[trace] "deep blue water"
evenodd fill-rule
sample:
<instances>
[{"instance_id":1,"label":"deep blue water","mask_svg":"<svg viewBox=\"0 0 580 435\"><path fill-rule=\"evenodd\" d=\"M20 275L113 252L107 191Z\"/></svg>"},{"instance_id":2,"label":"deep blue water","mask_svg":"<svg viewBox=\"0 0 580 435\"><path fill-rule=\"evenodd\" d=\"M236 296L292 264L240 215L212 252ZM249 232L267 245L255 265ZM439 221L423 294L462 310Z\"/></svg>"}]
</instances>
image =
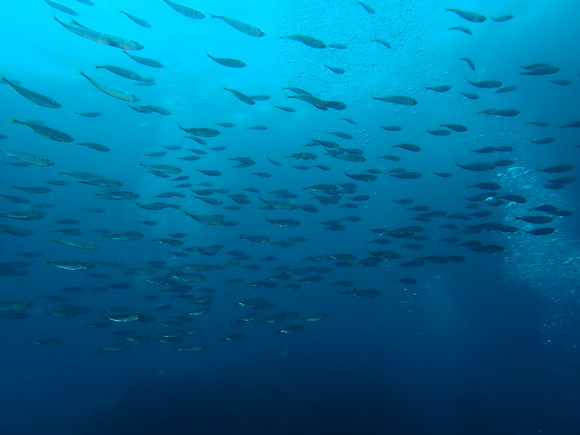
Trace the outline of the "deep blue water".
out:
<instances>
[{"instance_id":1,"label":"deep blue water","mask_svg":"<svg viewBox=\"0 0 580 435\"><path fill-rule=\"evenodd\" d=\"M580 313L578 294L580 263L577 174L579 135L580 116L578 4L570 0L554 2L512 0L495 4L479 0L432 2L400 0L359 4L355 1L183 1L206 16L200 20L181 15L162 0L67 1L77 20L41 1L5 2L0 6L1 75L11 81L0 85L0 324L1 343L0 434L578 434ZM52 17L81 32L100 31L137 41L145 47L129 53L162 61L163 69L138 64L116 47L75 35ZM102 84L136 94L135 107L157 105L171 114L141 113L93 87L80 71ZM13 121L32 121L73 136L74 142L58 142ZM83 171L124 184L116 190L94 186L63 172ZM94 66L115 65L156 80L150 87ZM18 85L54 99L63 107L45 108L15 92ZM265 36L247 35L210 14L229 17L259 28ZM9 157L15 150L51 160L46 168ZM178 127L216 129L215 138L201 132L194 141ZM212 61L207 55L244 61L244 68L231 68ZM112 200L101 196L117 190L139 194L139 198ZM139 240L119 241L106 236L129 231L141 233ZM479 172L458 166L511 160ZM98 243L98 249L85 249L57 242L69 240ZM374 97L411 97L417 105L395 104ZM521 75L535 65L553 68L550 74ZM42 212L36 219L14 219L11 212ZM547 204L565 212L561 216L531 209ZM226 225L207 225L198 221L221 214ZM150 29L132 22L120 9L150 22ZM69 271L58 262L77 262L90 270ZM267 305L253 309L236 303L257 298ZM552 217L546 224L525 223L524 216ZM397 179L397 168L421 175L415 179ZM476 231L480 224L503 225L504 231ZM248 105L223 87L256 98ZM477 12L470 21L445 8ZM202 282L188 282L180 273L203 274ZM161 211L142 208L157 201L171 205ZM572 165L561 173L537 171L558 165ZM150 172L145 165L170 165L181 170L177 175L165 166ZM309 188L319 183L333 186L326 194ZM313 153L312 161L289 158L295 153ZM287 200L271 193L281 188L295 195ZM236 158L252 159L252 166L238 169ZM472 187L478 183L497 183L499 190ZM510 147L510 151L473 152L488 147ZM115 316L137 315L133 322L116 322ZM108 150L94 150L78 142L98 143ZM277 219L290 219L291 228L271 224ZM528 232L539 228L555 229L545 236ZM265 236L264 244L247 240L247 236ZM100 112L98 117L82 117L75 112ZM420 152L393 146L418 144ZM223 341L234 334L244 334L242 341ZM21 188L51 188L38 194ZM278 323L272 315L292 313ZM120 344L120 353L102 350ZM372 182L351 178L374 175ZM502 252L477 252L483 246ZM187 314L207 307L205 315ZM487 200L472 198L489 191ZM156 197L171 191L180 196ZM216 177L199 171L220 171Z\"/></svg>"}]
</instances>

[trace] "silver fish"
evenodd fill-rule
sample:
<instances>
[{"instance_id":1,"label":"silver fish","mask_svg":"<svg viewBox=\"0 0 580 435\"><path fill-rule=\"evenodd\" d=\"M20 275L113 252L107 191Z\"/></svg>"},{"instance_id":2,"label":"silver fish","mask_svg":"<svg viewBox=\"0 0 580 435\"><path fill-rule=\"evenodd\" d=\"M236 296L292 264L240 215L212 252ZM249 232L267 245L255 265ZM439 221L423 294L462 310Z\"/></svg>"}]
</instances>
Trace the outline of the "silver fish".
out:
<instances>
[{"instance_id":1,"label":"silver fish","mask_svg":"<svg viewBox=\"0 0 580 435\"><path fill-rule=\"evenodd\" d=\"M146 28L150 28L151 24L143 19L142 19L122 10L119 11L126 16L134 22L139 25Z\"/></svg>"},{"instance_id":2,"label":"silver fish","mask_svg":"<svg viewBox=\"0 0 580 435\"><path fill-rule=\"evenodd\" d=\"M39 105L50 108L58 108L63 107L53 99L25 88L21 86L16 82L8 80L4 77L0 76L0 82L6 83L22 96L32 102Z\"/></svg>"},{"instance_id":3,"label":"silver fish","mask_svg":"<svg viewBox=\"0 0 580 435\"><path fill-rule=\"evenodd\" d=\"M216 15L212 14L212 18L220 19L236 29L241 32L250 36L257 37L261 37L265 35L263 31L256 27L247 23L238 20L223 16Z\"/></svg>"},{"instance_id":4,"label":"silver fish","mask_svg":"<svg viewBox=\"0 0 580 435\"><path fill-rule=\"evenodd\" d=\"M6 149L0 149L0 152L9 156L16 159L31 165L45 167L51 166L55 163L49 160L49 159L20 151L16 150Z\"/></svg>"},{"instance_id":5,"label":"silver fish","mask_svg":"<svg viewBox=\"0 0 580 435\"><path fill-rule=\"evenodd\" d=\"M144 46L136 41L121 37L90 29L73 20L72 24L68 24L61 21L58 18L54 17L55 20L68 30L80 36L100 43L127 50L138 50L144 48Z\"/></svg>"},{"instance_id":6,"label":"silver fish","mask_svg":"<svg viewBox=\"0 0 580 435\"><path fill-rule=\"evenodd\" d=\"M121 100L126 101L134 102L139 101L139 98L127 91L107 86L94 80L81 71L79 74L86 78L91 84L101 91L108 95Z\"/></svg>"},{"instance_id":7,"label":"silver fish","mask_svg":"<svg viewBox=\"0 0 580 435\"><path fill-rule=\"evenodd\" d=\"M13 118L13 123L25 125L31 129L36 133L46 138L61 142L68 143L74 141L74 138L67 134L63 132L46 126L42 123L37 121L19 121Z\"/></svg>"}]
</instances>

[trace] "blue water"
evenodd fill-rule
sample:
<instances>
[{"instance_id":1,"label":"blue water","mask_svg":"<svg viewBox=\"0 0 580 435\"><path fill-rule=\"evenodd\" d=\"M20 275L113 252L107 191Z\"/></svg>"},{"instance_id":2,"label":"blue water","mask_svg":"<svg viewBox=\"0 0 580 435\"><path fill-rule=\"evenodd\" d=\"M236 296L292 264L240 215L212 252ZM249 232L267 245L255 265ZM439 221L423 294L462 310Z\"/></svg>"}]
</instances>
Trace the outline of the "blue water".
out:
<instances>
[{"instance_id":1,"label":"blue water","mask_svg":"<svg viewBox=\"0 0 580 435\"><path fill-rule=\"evenodd\" d=\"M130 53L162 61L163 69L140 65L117 48L75 35L52 18L71 24L70 16L41 1L3 2L0 9L1 75L62 104L57 110L34 104L5 83L0 88L0 149L21 151L50 159L52 166L18 165L19 160L0 154L0 194L19 198L0 197L0 214L21 210L43 210L42 219L20 220L0 216L0 434L580 434L579 315L580 230L577 183L572 180L556 189L546 188L547 180L578 176L578 169L546 174L536 169L579 162L580 129L559 127L580 120L578 3L511 0L495 4L479 0L370 2L372 14L355 1L182 1L206 15L202 20L183 16L160 0L93 0L94 6L67 0L83 27L136 40L145 47ZM120 190L138 193L139 199L109 200L96 195L108 191L61 173L82 170L123 182ZM140 98L133 106L157 105L172 114L140 113L92 86L79 71L108 86L130 91ZM36 121L73 136L74 142L61 144L11 120ZM301 88L321 99L346 103L345 110L322 110L297 98L287 87ZM94 65L116 65L155 79L155 86L140 86ZM313 138L360 150L366 161L354 162L331 156L335 149L312 145ZM183 282L169 276L192 264L210 266L201 282ZM252 38L210 14L230 17L260 28L266 36ZM189 139L178 126L219 129L219 136L201 138L205 145ZM542 62L560 68L555 74L526 76L521 66ZM486 202L466 199L487 191L469 186L486 181L502 186ZM457 165L511 159L512 163L485 171L469 171ZM517 89L503 94L467 83L494 79ZM97 242L100 248L88 251L53 241L67 237ZM231 225L205 225L184 214L223 215ZM497 254L477 253L460 244L472 241L504 248ZM317 211L266 209L264 200L314 207ZM467 227L491 222L515 227L514 232L474 231ZM328 45L320 50L281 36L310 35ZM372 99L396 94L414 98L419 104L407 106ZM270 98L246 105L223 87ZM262 310L234 305L249 298L261 298L276 307ZM438 137L427 131L445 129L441 124L461 124L469 130ZM179 166L180 174L154 174L141 164ZM487 17L483 23L471 22L446 8L474 11ZM69 272L50 262L85 262L93 269ZM141 232L139 241L117 241L104 236L125 231ZM536 226L515 218L530 215L553 216L551 223ZM245 68L227 68L205 55L243 60ZM546 203L571 213L568 217L529 210ZM196 197L192 190L219 189L208 197L224 202L213 206ZM185 232L182 246L172 247L153 240ZM426 206L445 215L424 220L412 206ZM195 333L164 343L163 333L196 328ZM304 189L321 183L335 185L339 196ZM400 256L364 266L380 250L393 251ZM398 168L422 174L418 179L400 179L388 171ZM119 8L148 21L152 28L140 27L119 12ZM137 312L141 321L117 323L110 316ZM160 201L176 206L153 212L137 206ZM408 226L422 227L401 239L387 231ZM280 228L266 220L297 219L298 227ZM342 293L358 289L378 291L378 297L359 297ZM513 151L482 154L472 150L509 145ZM481 114L487 109L519 111L514 117ZM297 197L285 200L267 192L285 188ZM234 168L236 157L253 158L254 166ZM437 257L416 268L400 265L423 257ZM111 149L103 153L75 143L95 142ZM346 174L375 174L375 181L355 181ZM204 255L195 248L223 245L216 255ZM278 323L263 320L284 312L298 313ZM31 303L21 311L7 310L4 302ZM240 235L268 236L268 243L251 243ZM82 306L75 317L63 318L54 313ZM420 153L392 147L403 143L420 145ZM21 187L50 187L49 193L26 193ZM315 160L293 160L287 155L315 153ZM228 195L247 194L248 204L239 205ZM526 233L544 227L556 230L547 236ZM234 322L253 312L262 315L256 321ZM56 234L62 228L79 230L78 237ZM501 199L502 195L523 195L525 203ZM62 340L55 346L33 343L47 338ZM187 313L205 306L210 313L193 317ZM74 112L102 112L98 118L81 117ZM206 306L190 302L191 297L209 297ZM165 192L181 192L183 197L155 198ZM224 342L231 334L245 334L242 341ZM350 254L354 260L340 263L335 254ZM104 347L120 344L122 352L103 352ZM126 336L145 336L147 343L128 341ZM438 257L459 257L458 262L437 262ZM220 176L208 176L197 170L219 170ZM31 234L11 235L7 225ZM327 317L317 322L306 319L321 312ZM446 93L425 89L449 84ZM328 132L347 132L353 139L340 138ZM491 19L509 14L514 18L500 23ZM341 219L338 229L321 223ZM467 26L473 35L448 28ZM153 278L170 280L164 285L147 282ZM201 352L178 350L200 344ZM402 126L401 131L387 131L380 126ZM185 297L176 293L179 286L188 285ZM448 217L453 214L469 215L465 221ZM344 69L344 75L333 72L324 65ZM532 126L531 121L545 121L548 127ZM332 284L353 281L347 289ZM399 162L378 157L395 154ZM340 192L348 182L357 189ZM462 58L474 61L473 72ZM490 211L484 218L469 214ZM385 238L387 245L368 242ZM273 106L293 107L289 113Z\"/></svg>"}]
</instances>

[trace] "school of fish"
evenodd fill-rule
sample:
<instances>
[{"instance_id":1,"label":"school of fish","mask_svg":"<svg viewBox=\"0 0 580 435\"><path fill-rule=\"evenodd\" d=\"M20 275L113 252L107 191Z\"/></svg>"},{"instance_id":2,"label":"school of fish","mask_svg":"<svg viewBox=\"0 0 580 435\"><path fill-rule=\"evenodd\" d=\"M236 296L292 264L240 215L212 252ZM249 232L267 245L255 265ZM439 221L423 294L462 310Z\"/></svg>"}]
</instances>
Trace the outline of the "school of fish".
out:
<instances>
[{"instance_id":1,"label":"school of fish","mask_svg":"<svg viewBox=\"0 0 580 435\"><path fill-rule=\"evenodd\" d=\"M524 192L503 187L497 173L517 166L513 145L471 147L472 159L449 154L447 167L436 164L427 172L413 158L447 137L464 135L467 148L472 140L470 126L441 114L441 125L376 125L385 138L379 148L364 142L357 131L357 113L349 113L349 102L317 92L317 83L283 87L284 100L223 85L222 91L239 112L269 110L287 114L289 125L295 113L331 112L345 128L316 132L307 143L296 143L292 152L250 153L235 145L235 130L254 130L257 136L273 129L265 124L240 125L228 119L218 119L210 126L175 118L175 130L183 135L180 143L158 143L138 161L118 161L116 145L93 142L89 134L78 140L56 121L13 119L13 127L31 143L42 145L46 155L13 145L9 132L0 132L0 163L20 168L18 178L3 181L0 196L0 237L13 245L22 238L40 237L55 249L3 253L0 276L7 279L41 272L57 285L36 296L0 301L0 321L24 320L42 315L48 320L82 317L85 330L98 330L109 343L95 350L109 355L144 343L161 342L179 352L211 351L220 341L203 339L204 318L235 308L239 314L219 326L222 343L251 340L253 328L269 328L278 335L306 332L331 316L322 304L319 311L288 309L270 300L279 298L297 301L318 288L327 297L380 301L385 292L399 292L404 305L421 296L421 281L415 272L419 268L450 268L491 255L503 255L508 248L501 240L514 234L547 240L572 213L556 204L530 202ZM72 39L80 37L116 49L119 59L132 59L134 69L94 61L95 70L76 71L88 91L100 92L142 115L172 117L174 108L140 99L138 88L158 85L157 72L167 67L167 60L140 55L147 48L136 40L106 32L106 21L96 30L81 24L99 1L82 0L83 13L55 1L47 0L47 20L54 20L54 31ZM555 126L544 120L522 119L521 108L491 105L498 95L517 92L518 84L486 76L476 57L453 59L466 68L464 86L460 89L445 83L425 83L421 92L405 94L378 91L367 98L377 111L404 111L422 105L422 94L460 93L467 109L482 117L535 127L539 135L529 139L529 146L550 146L562 131L580 128L579 114ZM235 38L279 39L288 44L302 44L308 50L338 50L348 56L348 44L302 33L283 33L229 16L218 15L170 0L155 0L171 9L175 20L208 21L214 26L227 26ZM16 92L25 104L39 105L48 112L69 110L84 120L106 116L97 98L68 108L30 82L1 76L0 94ZM476 175L479 181L466 183L454 209L417 201L412 195L399 196L398 191L411 192L413 183L439 183ZM454 15L457 24L443 30L468 38L482 25L509 26L518 18L502 12L489 17L474 11L442 7L442 16ZM576 181L574 162L558 161L531 169L543 180L542 190L566 189ZM555 87L575 85L569 76L560 77L560 67L542 61L513 67L524 80L549 80ZM207 62L217 64L227 74L246 68L249 62L207 50ZM59 161L59 152L67 145L86 149L82 169ZM81 187L83 199L63 216L47 198L55 194L74 197ZM142 190L128 189L123 167L142 171L148 181ZM79 295L94 292L111 301L107 308L97 310L78 302ZM138 11L121 11L135 26L155 30L155 17L142 18ZM33 344L43 346L66 345L66 338L45 336L39 331ZM353 0L352 12L378 16L380 7ZM383 277L372 287L357 282L371 267ZM321 69L356 82L342 65L322 64ZM88 172L92 154L109 153L111 166L96 165ZM397 40L368 39L386 52L396 49ZM421 144L405 138L406 131L424 129L425 139ZM99 216L114 216L119 225L113 228L98 227ZM115 259L120 251L143 261L131 266ZM389 191L390 204L378 202L376 191ZM335 251L320 250L320 239L341 247ZM207 165L208 156L219 155L224 165ZM308 175L314 172L327 181L312 184ZM124 88L109 84L113 76L128 83ZM78 285L57 286L60 280L78 279ZM157 253L154 259L142 254L149 251ZM3 107L4 114L10 118L10 107Z\"/></svg>"}]
</instances>

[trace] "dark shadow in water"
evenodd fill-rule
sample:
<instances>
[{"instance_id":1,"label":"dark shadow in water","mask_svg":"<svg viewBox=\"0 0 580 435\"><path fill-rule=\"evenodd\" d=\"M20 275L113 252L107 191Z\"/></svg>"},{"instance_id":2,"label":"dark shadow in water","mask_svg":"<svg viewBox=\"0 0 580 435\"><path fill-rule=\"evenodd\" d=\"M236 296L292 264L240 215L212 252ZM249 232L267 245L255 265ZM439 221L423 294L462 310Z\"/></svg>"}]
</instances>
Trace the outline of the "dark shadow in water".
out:
<instances>
[{"instance_id":1,"label":"dark shadow in water","mask_svg":"<svg viewBox=\"0 0 580 435\"><path fill-rule=\"evenodd\" d=\"M414 433L417 429L409 402L401 391L393 389L389 392L381 391L371 385L362 385L355 391L341 388L344 379L322 380L313 380L309 385L292 383L288 380L269 383L258 380L251 382L222 382L209 385L193 380L178 381L163 383L156 381L145 381L137 385L117 401L112 412L108 415L99 416L98 420L93 426L94 433L111 434L235 434L242 435L281 434L367 434L384 433L384 428L389 428L390 433Z\"/></svg>"}]
</instances>

